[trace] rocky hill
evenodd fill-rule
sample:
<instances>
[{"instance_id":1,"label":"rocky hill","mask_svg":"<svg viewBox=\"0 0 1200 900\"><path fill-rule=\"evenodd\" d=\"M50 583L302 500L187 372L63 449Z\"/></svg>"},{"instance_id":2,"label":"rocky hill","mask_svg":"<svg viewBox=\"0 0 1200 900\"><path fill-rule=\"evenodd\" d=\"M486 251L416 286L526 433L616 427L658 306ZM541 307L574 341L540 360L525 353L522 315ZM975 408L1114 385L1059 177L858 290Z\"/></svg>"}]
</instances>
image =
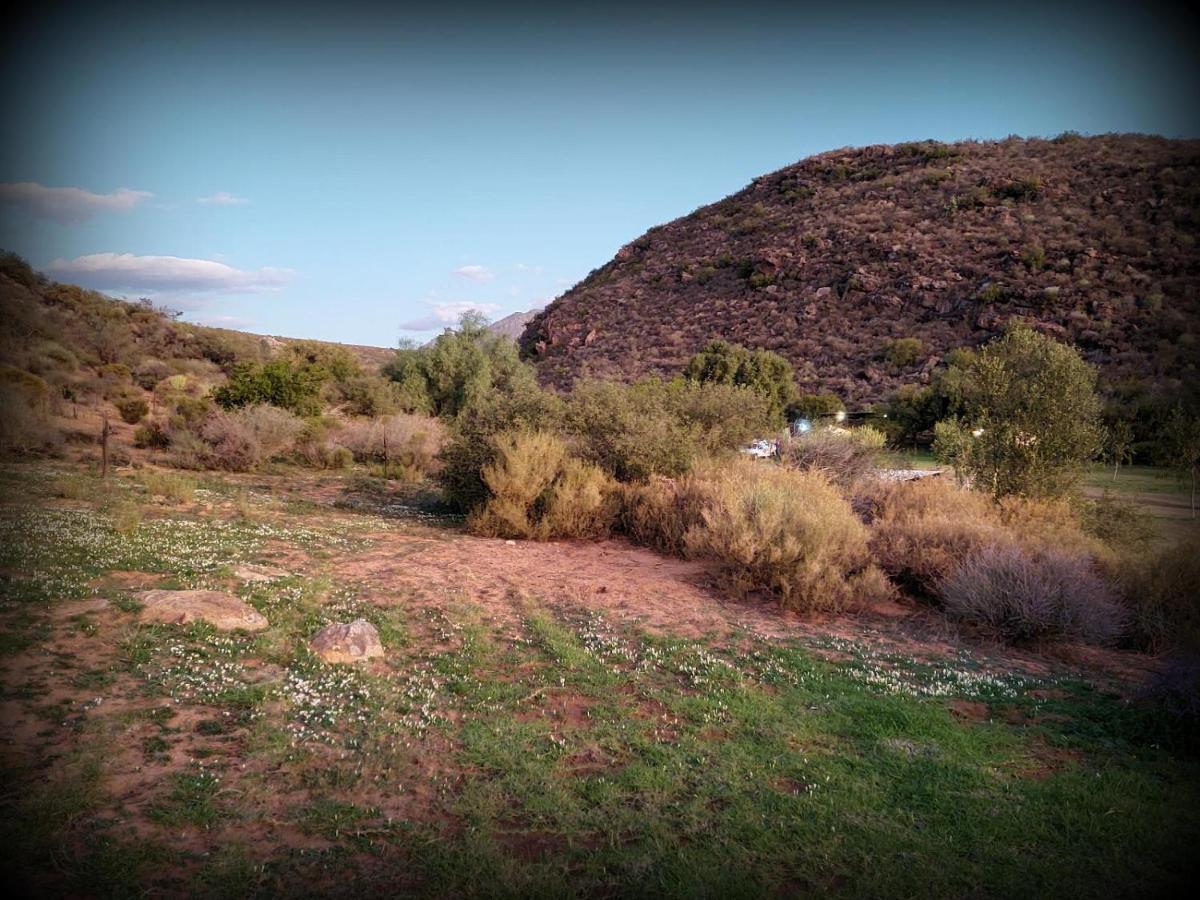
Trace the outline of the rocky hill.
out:
<instances>
[{"instance_id":1,"label":"rocky hill","mask_svg":"<svg viewBox=\"0 0 1200 900\"><path fill-rule=\"evenodd\" d=\"M206 364L214 369L241 361L260 361L272 358L289 345L345 350L366 372L375 373L396 355L393 349L264 335L186 323L146 302L125 302L79 286L55 282L35 272L26 262L13 254L0 252L0 363L41 376L53 373L64 378L77 370L116 365L132 370L141 365L163 367L163 360Z\"/></svg>"},{"instance_id":2,"label":"rocky hill","mask_svg":"<svg viewBox=\"0 0 1200 900\"><path fill-rule=\"evenodd\" d=\"M858 404L882 399L903 383L924 380L947 351L963 345L978 345L1016 318L1079 345L1110 381L1136 379L1166 386L1195 376L1200 313L1198 233L1200 229L1200 142L1131 135L1088 137L1067 134L1054 139L946 144L927 142L831 151L754 180L745 190L644 234L533 318L521 338L522 352L536 362L543 381L563 387L584 374L630 378L652 373L674 374L708 341L718 338L779 352L792 361L804 389L830 389Z\"/></svg>"}]
</instances>

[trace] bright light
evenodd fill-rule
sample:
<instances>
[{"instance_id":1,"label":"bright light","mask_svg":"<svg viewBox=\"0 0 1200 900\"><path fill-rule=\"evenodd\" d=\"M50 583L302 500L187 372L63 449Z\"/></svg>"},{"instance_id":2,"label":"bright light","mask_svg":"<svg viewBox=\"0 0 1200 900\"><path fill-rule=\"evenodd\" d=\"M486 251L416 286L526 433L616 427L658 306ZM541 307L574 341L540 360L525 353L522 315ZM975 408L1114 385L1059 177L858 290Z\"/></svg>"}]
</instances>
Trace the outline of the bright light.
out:
<instances>
[{"instance_id":1,"label":"bright light","mask_svg":"<svg viewBox=\"0 0 1200 900\"><path fill-rule=\"evenodd\" d=\"M835 420L840 423L846 419L846 412L843 410L839 410L835 416Z\"/></svg>"},{"instance_id":2,"label":"bright light","mask_svg":"<svg viewBox=\"0 0 1200 900\"><path fill-rule=\"evenodd\" d=\"M981 436L984 432L984 428L975 428L971 433L973 437L977 438Z\"/></svg>"}]
</instances>

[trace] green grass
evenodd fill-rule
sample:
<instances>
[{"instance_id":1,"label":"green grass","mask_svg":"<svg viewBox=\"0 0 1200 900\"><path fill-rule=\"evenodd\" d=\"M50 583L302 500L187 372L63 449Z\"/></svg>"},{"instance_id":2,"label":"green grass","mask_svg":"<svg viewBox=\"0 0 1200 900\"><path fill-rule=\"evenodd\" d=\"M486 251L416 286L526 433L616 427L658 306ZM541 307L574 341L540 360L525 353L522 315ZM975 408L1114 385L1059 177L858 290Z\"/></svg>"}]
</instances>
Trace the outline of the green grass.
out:
<instances>
[{"instance_id":1,"label":"green grass","mask_svg":"<svg viewBox=\"0 0 1200 900\"><path fill-rule=\"evenodd\" d=\"M1187 489L1169 470L1159 467L1138 465L1121 467L1114 480L1112 467L1098 464L1090 467L1083 481L1084 487L1100 491L1109 491L1119 496L1127 494L1149 494L1179 497L1186 503Z\"/></svg>"},{"instance_id":2,"label":"green grass","mask_svg":"<svg viewBox=\"0 0 1200 900\"><path fill-rule=\"evenodd\" d=\"M941 468L942 466L936 459L931 450L914 449L910 450L896 451L891 454L892 464L895 468L917 469L924 469Z\"/></svg>"},{"instance_id":3,"label":"green grass","mask_svg":"<svg viewBox=\"0 0 1200 900\"><path fill-rule=\"evenodd\" d=\"M221 787L221 774L198 767L197 769L174 776L169 794L151 808L150 815L152 820L169 827L178 827L182 825L192 825L207 828L215 826L225 814L216 800Z\"/></svg>"}]
</instances>

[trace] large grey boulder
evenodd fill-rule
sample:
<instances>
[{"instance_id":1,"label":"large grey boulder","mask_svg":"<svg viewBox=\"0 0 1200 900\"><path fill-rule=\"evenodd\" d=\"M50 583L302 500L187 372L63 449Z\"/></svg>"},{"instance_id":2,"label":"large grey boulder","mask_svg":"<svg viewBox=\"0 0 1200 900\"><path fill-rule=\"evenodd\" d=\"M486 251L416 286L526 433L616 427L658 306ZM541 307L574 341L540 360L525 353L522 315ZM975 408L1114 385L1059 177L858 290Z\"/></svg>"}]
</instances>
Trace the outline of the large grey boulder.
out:
<instances>
[{"instance_id":1,"label":"large grey boulder","mask_svg":"<svg viewBox=\"0 0 1200 900\"><path fill-rule=\"evenodd\" d=\"M144 605L139 614L139 621L175 624L186 624L196 621L207 622L219 630L228 631L239 629L254 631L265 629L269 623L263 615L234 595L225 592L206 590L165 590L160 589L142 592L136 596Z\"/></svg>"},{"instance_id":2,"label":"large grey boulder","mask_svg":"<svg viewBox=\"0 0 1200 900\"><path fill-rule=\"evenodd\" d=\"M346 624L330 624L320 631L310 640L310 647L323 661L330 663L355 663L364 662L371 658L383 655L383 648L376 628L364 619L359 619Z\"/></svg>"}]
</instances>

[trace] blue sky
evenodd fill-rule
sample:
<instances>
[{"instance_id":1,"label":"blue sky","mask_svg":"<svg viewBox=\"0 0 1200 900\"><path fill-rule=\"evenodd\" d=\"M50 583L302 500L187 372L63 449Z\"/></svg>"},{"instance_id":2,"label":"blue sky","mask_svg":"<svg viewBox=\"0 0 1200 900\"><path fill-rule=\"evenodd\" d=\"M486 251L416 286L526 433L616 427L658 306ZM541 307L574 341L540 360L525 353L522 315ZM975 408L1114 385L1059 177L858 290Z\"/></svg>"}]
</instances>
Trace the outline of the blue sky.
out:
<instances>
[{"instance_id":1,"label":"blue sky","mask_svg":"<svg viewBox=\"0 0 1200 900\"><path fill-rule=\"evenodd\" d=\"M909 140L1138 131L1195 137L1200 131L1199 65L1191 52L1196 23L1167 7L1004 5L822 4L661 5L608 3L594 13L555 6L444 3L427 12L348 2L324 9L294 5L286 16L257 11L253 4L55 4L11 29L2 46L7 125L0 153L0 246L17 251L54 276L127 296L150 296L196 320L267 333L384 345L403 337L425 339L470 305L497 316L548 302L647 229L738 190L758 175L833 147Z\"/></svg>"}]
</instances>

